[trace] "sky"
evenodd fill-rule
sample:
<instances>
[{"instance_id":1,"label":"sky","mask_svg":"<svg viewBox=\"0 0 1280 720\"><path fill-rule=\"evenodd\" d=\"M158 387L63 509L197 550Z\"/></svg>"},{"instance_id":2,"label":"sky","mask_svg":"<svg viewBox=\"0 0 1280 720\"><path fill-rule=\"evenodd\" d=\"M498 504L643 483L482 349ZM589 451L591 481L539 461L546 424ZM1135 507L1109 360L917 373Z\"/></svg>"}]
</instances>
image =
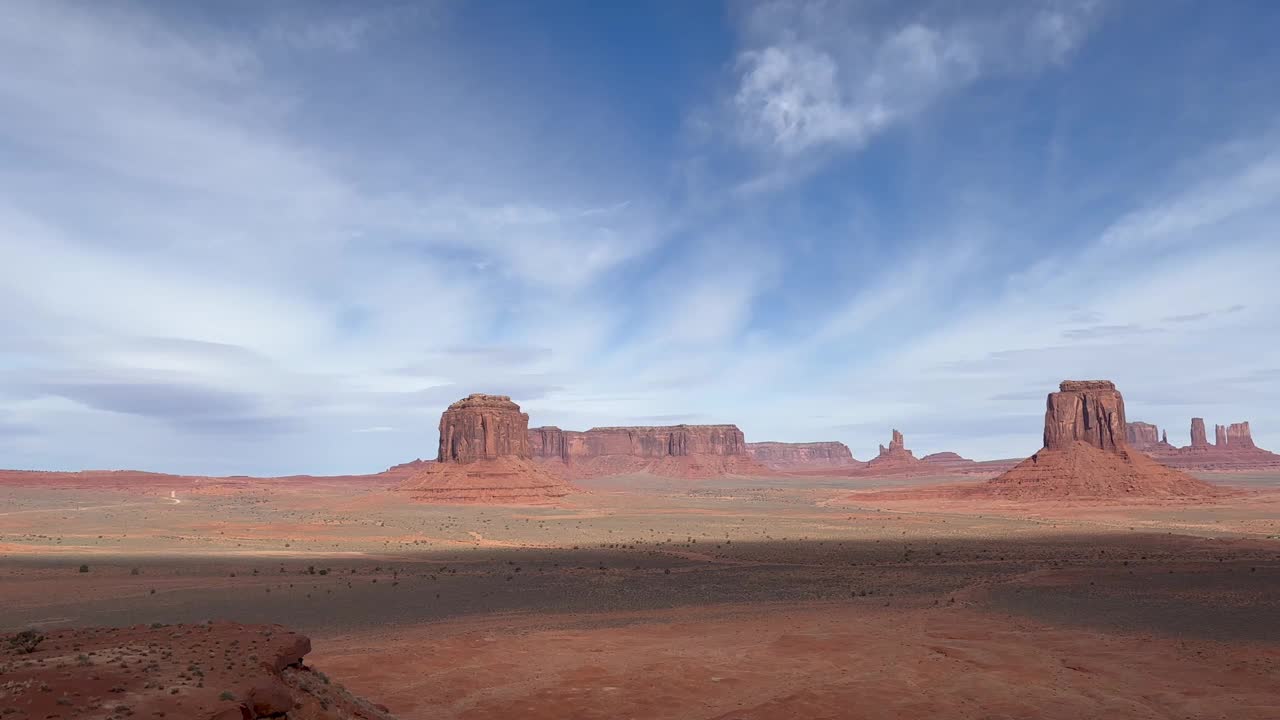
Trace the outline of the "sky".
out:
<instances>
[{"instance_id":1,"label":"sky","mask_svg":"<svg viewBox=\"0 0 1280 720\"><path fill-rule=\"evenodd\" d=\"M1063 379L1112 378L1125 395L1129 419L1156 423L1185 445L1192 415L1218 425L1250 419L1259 446L1280 448L1280 4L1181 0L1023 0L1004 2L380 2L101 3L0 0L0 446L0 468L131 468L197 474L355 474L435 454L439 412L470 392L508 393L542 426L736 422L750 441L843 441L865 460L898 428L917 455L949 449L974 458L1023 457L1039 448L1045 397Z\"/></svg>"}]
</instances>

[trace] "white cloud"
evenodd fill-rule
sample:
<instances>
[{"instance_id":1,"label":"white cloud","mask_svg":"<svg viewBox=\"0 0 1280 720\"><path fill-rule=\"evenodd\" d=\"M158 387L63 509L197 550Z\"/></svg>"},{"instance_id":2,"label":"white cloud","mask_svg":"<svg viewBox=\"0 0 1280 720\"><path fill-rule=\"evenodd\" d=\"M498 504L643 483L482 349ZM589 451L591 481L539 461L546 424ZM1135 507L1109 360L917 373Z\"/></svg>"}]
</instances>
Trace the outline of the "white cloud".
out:
<instances>
[{"instance_id":1,"label":"white cloud","mask_svg":"<svg viewBox=\"0 0 1280 720\"><path fill-rule=\"evenodd\" d=\"M743 22L746 45L736 60L737 88L731 103L736 127L743 142L788 157L825 146L859 148L884 129L907 118L985 75L1032 71L1063 61L1083 39L1095 10L1095 2L1029 3L1007 6L986 14L969 6L938 6L934 12L903 13L887 21L858 4L784 1L759 3L747 12Z\"/></svg>"}]
</instances>

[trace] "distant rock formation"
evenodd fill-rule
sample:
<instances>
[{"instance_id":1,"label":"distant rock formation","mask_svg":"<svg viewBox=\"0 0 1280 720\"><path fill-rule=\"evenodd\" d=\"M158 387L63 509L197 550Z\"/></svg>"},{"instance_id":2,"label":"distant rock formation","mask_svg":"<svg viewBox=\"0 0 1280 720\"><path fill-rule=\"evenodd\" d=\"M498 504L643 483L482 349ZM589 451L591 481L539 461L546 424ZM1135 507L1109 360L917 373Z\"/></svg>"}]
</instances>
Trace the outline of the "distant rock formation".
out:
<instances>
[{"instance_id":1,"label":"distant rock formation","mask_svg":"<svg viewBox=\"0 0 1280 720\"><path fill-rule=\"evenodd\" d=\"M1142 422L1128 422L1126 425L1126 440L1131 447L1140 448L1152 447L1159 444L1159 436L1158 427L1153 424Z\"/></svg>"},{"instance_id":2,"label":"distant rock formation","mask_svg":"<svg viewBox=\"0 0 1280 720\"><path fill-rule=\"evenodd\" d=\"M1249 422L1232 423L1226 430L1225 437L1227 445L1229 449L1239 449L1250 450L1257 449L1252 437Z\"/></svg>"},{"instance_id":3,"label":"distant rock formation","mask_svg":"<svg viewBox=\"0 0 1280 720\"><path fill-rule=\"evenodd\" d=\"M1191 428L1190 432L1192 448L1209 448L1206 432L1204 418L1191 418Z\"/></svg>"},{"instance_id":4,"label":"distant rock formation","mask_svg":"<svg viewBox=\"0 0 1280 720\"><path fill-rule=\"evenodd\" d=\"M976 461L963 457L957 453L953 452L940 452L927 455L919 459L921 463L935 466L948 471L953 471L972 468L977 465Z\"/></svg>"},{"instance_id":5,"label":"distant rock formation","mask_svg":"<svg viewBox=\"0 0 1280 720\"><path fill-rule=\"evenodd\" d=\"M558 459L564 462L569 462L569 455L568 444L565 431L554 425L528 429L527 437L531 456L540 459Z\"/></svg>"},{"instance_id":6,"label":"distant rock formation","mask_svg":"<svg viewBox=\"0 0 1280 720\"><path fill-rule=\"evenodd\" d=\"M904 437L897 429L893 429L890 443L888 447L883 445L879 446L879 455L867 463L866 468L871 469L881 470L892 468L901 468L915 466L921 462L910 450L905 448Z\"/></svg>"},{"instance_id":7,"label":"distant rock formation","mask_svg":"<svg viewBox=\"0 0 1280 720\"><path fill-rule=\"evenodd\" d=\"M856 462L848 446L841 442L829 441L804 443L766 442L746 443L746 449L751 458L771 469L793 469L850 466Z\"/></svg>"},{"instance_id":8,"label":"distant rock formation","mask_svg":"<svg viewBox=\"0 0 1280 720\"><path fill-rule=\"evenodd\" d=\"M517 502L542 501L567 494L571 489L565 481L532 461L528 428L528 416L507 396L474 394L452 404L442 415L439 428L440 434L437 462L423 463L404 480L399 489L414 493L414 498L443 502Z\"/></svg>"},{"instance_id":9,"label":"distant rock formation","mask_svg":"<svg viewBox=\"0 0 1280 720\"><path fill-rule=\"evenodd\" d=\"M1168 443L1166 434L1161 443L1154 446L1134 445L1135 449L1141 450L1165 465L1179 469L1201 471L1240 472L1258 470L1268 471L1280 469L1280 455L1258 448L1253 439L1248 421L1226 425L1216 424L1214 444L1209 444L1204 434L1205 424L1203 418L1193 418L1191 422L1191 446L1176 447Z\"/></svg>"},{"instance_id":10,"label":"distant rock formation","mask_svg":"<svg viewBox=\"0 0 1280 720\"><path fill-rule=\"evenodd\" d=\"M1058 392L1049 394L1046 403L1044 448L1009 471L986 483L978 493L1019 500L1147 498L1188 498L1213 496L1219 492L1214 486L1158 464L1147 456L1128 447L1123 397L1111 381L1063 381Z\"/></svg>"},{"instance_id":11,"label":"distant rock formation","mask_svg":"<svg viewBox=\"0 0 1280 720\"><path fill-rule=\"evenodd\" d=\"M568 431L553 427L529 428L527 435L532 456L560 474L582 478L644 473L677 478L707 478L727 475L764 474L766 469L750 456L742 431L735 425L682 425L671 426L598 427L585 431Z\"/></svg>"}]
</instances>

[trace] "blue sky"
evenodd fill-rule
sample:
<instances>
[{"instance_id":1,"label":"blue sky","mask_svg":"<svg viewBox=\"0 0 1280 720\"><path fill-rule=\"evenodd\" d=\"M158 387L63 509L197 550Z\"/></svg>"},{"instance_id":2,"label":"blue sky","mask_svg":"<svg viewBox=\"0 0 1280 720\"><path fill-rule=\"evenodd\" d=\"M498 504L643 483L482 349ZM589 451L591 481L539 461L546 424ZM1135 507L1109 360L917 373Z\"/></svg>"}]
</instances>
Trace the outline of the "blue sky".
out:
<instances>
[{"instance_id":1,"label":"blue sky","mask_svg":"<svg viewBox=\"0 0 1280 720\"><path fill-rule=\"evenodd\" d=\"M538 423L577 428L614 423L737 422L751 440L842 440L864 459L898 427L918 454L949 449L978 458L1028 455L1038 447L1044 395L1064 378L1114 378L1125 394L1131 418L1158 423L1184 445L1191 415L1215 424L1251 419L1258 444L1280 450L1280 44L1280 6L1267 2L943 2L521 3L77 3L0 0L0 376L0 466L57 469L124 467L200 473L366 472L434 452L439 411L472 391L510 393Z\"/></svg>"}]
</instances>

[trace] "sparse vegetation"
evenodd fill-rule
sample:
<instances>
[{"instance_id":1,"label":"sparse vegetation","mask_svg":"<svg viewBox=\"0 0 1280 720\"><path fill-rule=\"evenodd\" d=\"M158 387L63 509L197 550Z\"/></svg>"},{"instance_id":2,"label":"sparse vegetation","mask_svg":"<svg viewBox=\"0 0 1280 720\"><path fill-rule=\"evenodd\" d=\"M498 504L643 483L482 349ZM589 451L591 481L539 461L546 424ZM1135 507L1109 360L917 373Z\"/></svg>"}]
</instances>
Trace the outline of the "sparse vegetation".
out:
<instances>
[{"instance_id":1,"label":"sparse vegetation","mask_svg":"<svg viewBox=\"0 0 1280 720\"><path fill-rule=\"evenodd\" d=\"M40 644L45 641L45 636L41 633L35 630L25 630L18 633L9 640L9 644L17 651L24 654L31 654L35 652Z\"/></svg>"}]
</instances>

